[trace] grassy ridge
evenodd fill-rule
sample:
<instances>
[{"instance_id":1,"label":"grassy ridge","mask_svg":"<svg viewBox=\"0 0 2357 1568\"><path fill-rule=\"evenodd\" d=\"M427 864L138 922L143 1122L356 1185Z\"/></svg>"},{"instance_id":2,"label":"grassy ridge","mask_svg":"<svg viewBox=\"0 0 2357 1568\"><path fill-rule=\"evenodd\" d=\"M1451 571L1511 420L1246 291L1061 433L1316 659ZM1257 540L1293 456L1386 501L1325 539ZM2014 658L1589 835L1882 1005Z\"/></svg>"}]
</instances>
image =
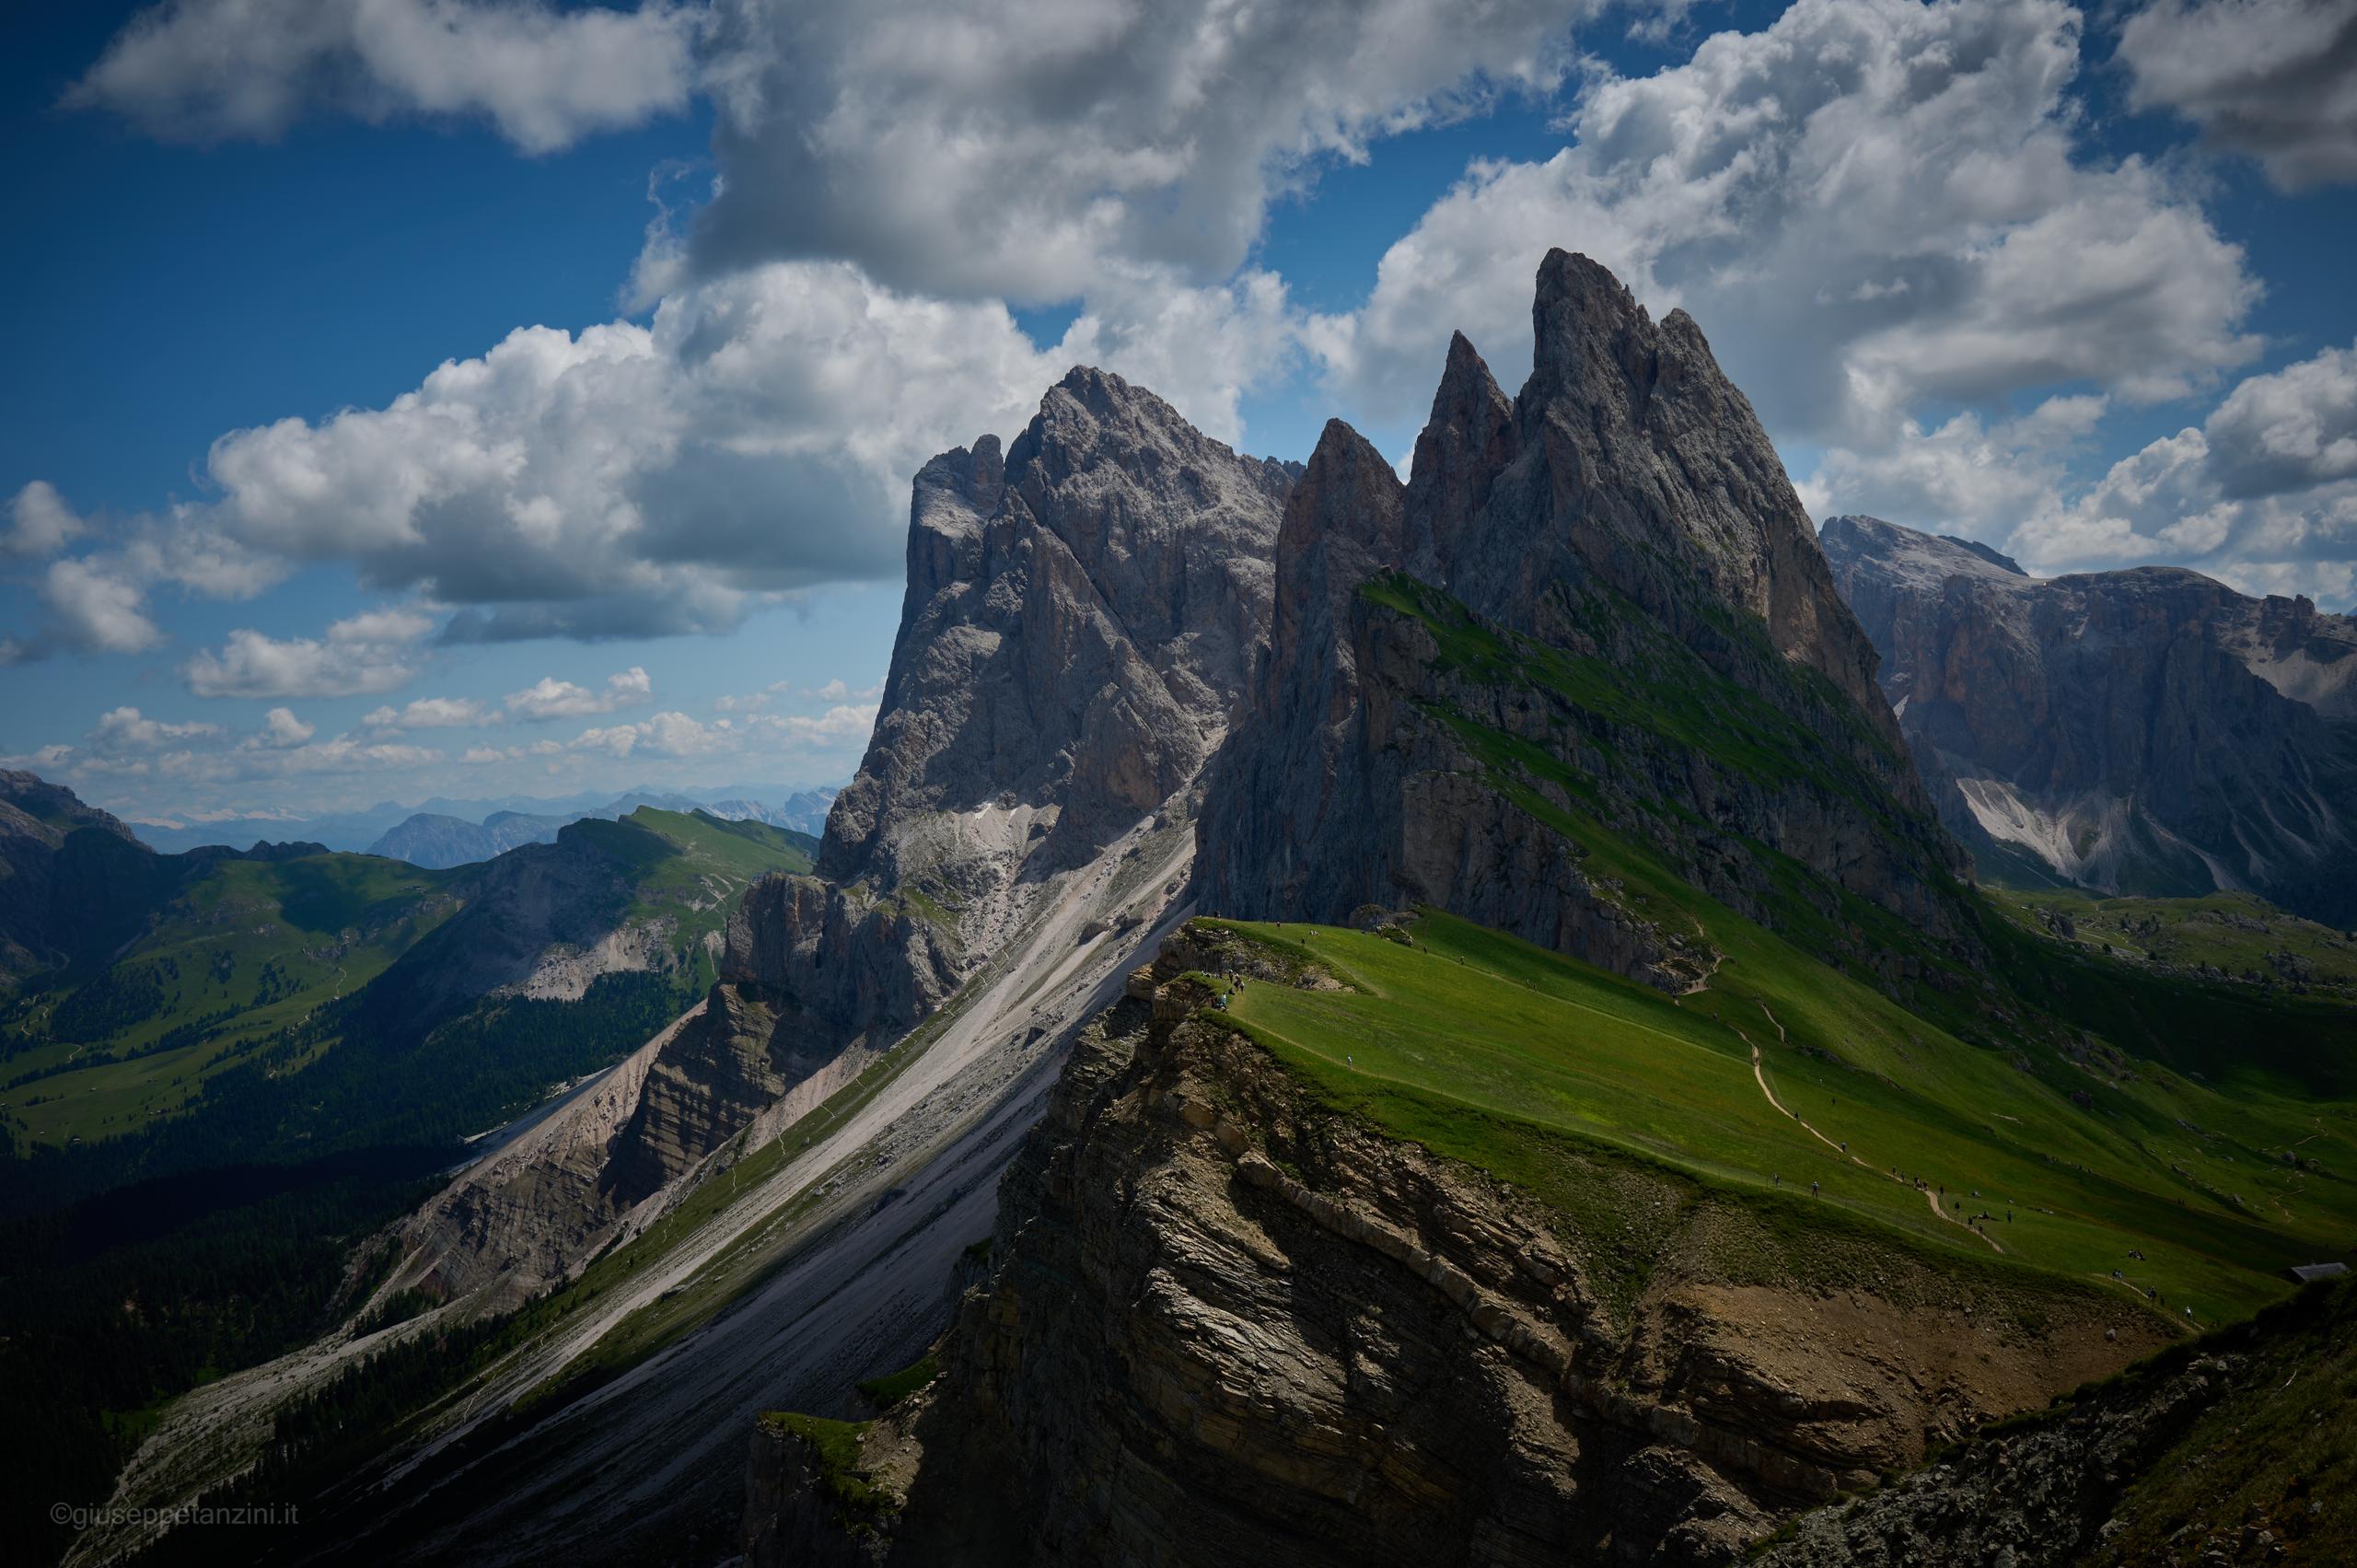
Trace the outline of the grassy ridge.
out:
<instances>
[{"instance_id":1,"label":"grassy ridge","mask_svg":"<svg viewBox=\"0 0 2357 1568\"><path fill-rule=\"evenodd\" d=\"M2346 1249L2357 1214L2357 1149L2348 1106L2238 1103L2161 1072L2139 1075L2119 1109L2092 1113L1995 1054L1956 1040L1752 927L1707 991L1678 1001L1496 933L1431 912L1416 923L1412 947L1360 933L1287 925L1281 935L1349 986L1337 992L1248 985L1225 1014L1312 1080L1395 1132L1505 1175L1521 1157L1522 1127L1593 1138L1674 1167L1703 1182L1753 1194L1822 1187L1820 1202L1923 1243L1994 1259L1997 1255L1889 1169L1946 1186L1953 1214L2014 1214L1985 1224L2010 1260L2106 1283L2115 1268L2207 1322L2243 1314L2286 1290L2274 1270ZM2263 1151L2305 1138L2327 1150L2324 1171L2266 1169ZM1770 1104L1750 1060L1756 1044L1765 1082L1783 1104L1848 1151L1830 1146ZM2207 1116L2222 1136L2186 1133L2175 1112ZM1215 922L1227 930L1273 939L1274 927Z\"/></svg>"},{"instance_id":2,"label":"grassy ridge","mask_svg":"<svg viewBox=\"0 0 2357 1568\"><path fill-rule=\"evenodd\" d=\"M195 877L110 964L42 979L0 1014L0 1118L19 1148L118 1137L199 1105L213 1080L267 1053L272 1075L302 1071L341 1042L337 1031L307 1027L366 988L461 909L483 866L429 871L378 856L331 854L281 860L223 859ZM590 819L568 827L563 849L535 846L527 853L591 854L617 870L623 884L614 920L668 920L683 999L714 978L704 939L721 928L743 887L772 871L807 872L814 841L766 824L644 808L619 821Z\"/></svg>"},{"instance_id":3,"label":"grassy ridge","mask_svg":"<svg viewBox=\"0 0 2357 1568\"><path fill-rule=\"evenodd\" d=\"M180 1109L202 1094L205 1081L309 1017L318 1007L360 990L455 911L450 875L367 855L325 854L284 860L222 860L167 905L112 962L93 973L59 976L17 999L0 1024L6 1056L0 1108L20 1143L62 1144L114 1135Z\"/></svg>"},{"instance_id":4,"label":"grassy ridge","mask_svg":"<svg viewBox=\"0 0 2357 1568\"><path fill-rule=\"evenodd\" d=\"M2182 970L2210 970L2252 983L2357 992L2357 935L2288 913L2248 893L2221 892L2192 898L2103 897L2076 889L1991 889L1993 905L2023 928L2118 958Z\"/></svg>"},{"instance_id":5,"label":"grassy ridge","mask_svg":"<svg viewBox=\"0 0 2357 1568\"><path fill-rule=\"evenodd\" d=\"M1966 1214L2014 1213L1991 1224L2009 1257L2110 1283L2112 1271L2212 1317L2241 1314L2276 1293L2282 1265L2345 1253L2357 1228L2357 1011L2329 998L2117 961L2094 946L2061 945L1960 883L1938 887L1977 939L1939 943L1763 842L1737 837L1725 846L1751 863L1746 913L1696 891L1678 860L1711 826L1624 765L1621 748L1643 748L1787 788L1862 803L1860 820L1887 836L1902 830L1901 813L1851 756L1615 603L1592 598L1572 608L1639 648L1632 661L1580 656L1485 625L1435 588L1389 578L1361 590L1373 606L1416 621L1433 639L1434 672L1498 692L1474 707L1527 715L1512 734L1443 696L1417 702L1504 799L1577 846L1590 881L1636 917L1722 955L1706 990L1674 1003L1488 935L1477 945L1446 920L1419 926L1419 945L1491 979L1419 1016L1396 948L1329 955L1361 970L1360 997L1305 1000L1256 993L1236 1016L1257 1028L1263 1005L1351 1015L1283 1019L1303 1051L1364 1038L1372 1051L1341 1051L1399 1080L1383 1093L1429 1095L1610 1141L1717 1181L1820 1181L1827 1200L1944 1243L1986 1249L1891 1171L1948 1188ZM1404 1009L1421 1045L1411 1048L1364 1010L1374 993ZM1769 1103L1762 1080L1784 1104L1848 1152L1812 1136ZM1610 1049L1588 1056L1537 1050L1548 1039ZM2207 923L2247 938L2247 923L2212 914ZM1545 1004L1494 989L1506 977ZM1558 993L1576 974L1578 1006Z\"/></svg>"}]
</instances>

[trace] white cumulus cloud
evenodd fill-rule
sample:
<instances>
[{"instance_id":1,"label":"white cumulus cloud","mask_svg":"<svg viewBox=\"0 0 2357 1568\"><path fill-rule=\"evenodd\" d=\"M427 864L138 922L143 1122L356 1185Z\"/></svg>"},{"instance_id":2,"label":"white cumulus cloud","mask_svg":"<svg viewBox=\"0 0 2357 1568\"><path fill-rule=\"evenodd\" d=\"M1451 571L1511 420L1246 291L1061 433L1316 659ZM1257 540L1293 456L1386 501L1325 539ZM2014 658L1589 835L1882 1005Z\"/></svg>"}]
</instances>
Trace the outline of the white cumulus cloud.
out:
<instances>
[{"instance_id":1,"label":"white cumulus cloud","mask_svg":"<svg viewBox=\"0 0 2357 1568\"><path fill-rule=\"evenodd\" d=\"M1422 408L1452 328L1464 328L1511 387L1527 364L1530 275L1550 245L1585 251L1612 268L1656 312L1683 304L1777 436L1870 451L1898 441L1926 401L1974 404L2076 384L2133 401L2180 396L2248 359L2259 346L2241 325L2258 291L2238 248L2221 238L2196 201L2154 166L2082 157L2068 88L2080 66L2080 13L2056 0L1924 5L1915 0L1801 0L1763 30L1710 37L1687 62L1642 78L1598 75L1570 116L1574 143L1544 162L1481 162L1385 255L1365 307L1312 329L1337 389L1382 417L1411 418Z\"/></svg>"},{"instance_id":2,"label":"white cumulus cloud","mask_svg":"<svg viewBox=\"0 0 2357 1568\"><path fill-rule=\"evenodd\" d=\"M258 748L283 749L299 746L310 740L316 733L317 726L298 719L288 707L271 708L266 714L261 727L250 740L250 744Z\"/></svg>"},{"instance_id":3,"label":"white cumulus cloud","mask_svg":"<svg viewBox=\"0 0 2357 1568\"><path fill-rule=\"evenodd\" d=\"M24 484L9 504L10 527L0 538L0 552L39 558L53 556L85 531L86 524L66 504L54 486L41 480Z\"/></svg>"},{"instance_id":4,"label":"white cumulus cloud","mask_svg":"<svg viewBox=\"0 0 2357 1568\"><path fill-rule=\"evenodd\" d=\"M2207 420L2204 431L2212 448L2212 464L2225 493L2242 497L2285 493L2357 476L2357 344L2349 349L2331 348L2276 372L2248 377L2239 384Z\"/></svg>"},{"instance_id":5,"label":"white cumulus cloud","mask_svg":"<svg viewBox=\"0 0 2357 1568\"><path fill-rule=\"evenodd\" d=\"M64 646L86 653L138 653L162 642L163 633L146 611L143 587L112 558L93 556L58 560L51 563L42 580L41 596L51 620L51 638Z\"/></svg>"},{"instance_id":6,"label":"white cumulus cloud","mask_svg":"<svg viewBox=\"0 0 2357 1568\"><path fill-rule=\"evenodd\" d=\"M602 691L592 691L569 681L545 677L532 686L506 697L505 709L510 717L532 722L610 713L621 707L652 701L652 680L642 667L633 668L609 677Z\"/></svg>"},{"instance_id":7,"label":"white cumulus cloud","mask_svg":"<svg viewBox=\"0 0 2357 1568\"><path fill-rule=\"evenodd\" d=\"M1228 0L1050 0L1015 14L980 0L739 0L722 7L713 74L720 190L689 228L688 260L703 275L781 257L851 258L890 286L944 295L1060 300L1092 293L1109 269L1169 267L1185 282L1221 284L1243 262L1274 197L1305 184L1323 160L1364 160L1376 139L1485 106L1504 91L1553 88L1572 64L1569 29L1603 8L1590 0L1298 0L1287 5L1237 5Z\"/></svg>"},{"instance_id":8,"label":"white cumulus cloud","mask_svg":"<svg viewBox=\"0 0 2357 1568\"><path fill-rule=\"evenodd\" d=\"M202 722L175 723L146 718L137 707L124 705L103 714L93 729L83 738L83 745L93 751L110 754L153 751L190 742L219 737L226 733L219 726Z\"/></svg>"},{"instance_id":9,"label":"white cumulus cloud","mask_svg":"<svg viewBox=\"0 0 2357 1568\"><path fill-rule=\"evenodd\" d=\"M434 628L431 619L412 610L366 612L333 623L323 638L274 639L252 629L233 630L221 649L202 651L181 665L181 676L192 692L207 697L317 698L377 693L404 685L419 672L419 642Z\"/></svg>"},{"instance_id":10,"label":"white cumulus cloud","mask_svg":"<svg viewBox=\"0 0 2357 1568\"><path fill-rule=\"evenodd\" d=\"M482 726L497 721L497 712L475 698L417 698L398 708L387 704L372 710L362 719L365 727L374 730Z\"/></svg>"},{"instance_id":11,"label":"white cumulus cloud","mask_svg":"<svg viewBox=\"0 0 2357 1568\"><path fill-rule=\"evenodd\" d=\"M2298 591L2345 604L2357 574L2357 352L2328 348L2313 357L2245 379L2223 398L2203 424L2158 439L2114 462L2098 481L2067 500L2059 492L2033 509L2012 536L2012 547L2028 563L2050 569L2092 568L2151 562L2193 565L2249 591Z\"/></svg>"}]
</instances>

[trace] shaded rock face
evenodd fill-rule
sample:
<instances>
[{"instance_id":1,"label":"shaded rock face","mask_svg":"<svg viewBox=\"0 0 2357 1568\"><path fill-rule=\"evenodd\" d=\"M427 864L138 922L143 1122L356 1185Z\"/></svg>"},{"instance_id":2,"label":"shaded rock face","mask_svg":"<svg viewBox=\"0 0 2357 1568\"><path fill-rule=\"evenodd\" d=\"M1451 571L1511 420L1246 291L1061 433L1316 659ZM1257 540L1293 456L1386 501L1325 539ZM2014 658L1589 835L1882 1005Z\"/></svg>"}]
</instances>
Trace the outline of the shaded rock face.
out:
<instances>
[{"instance_id":1,"label":"shaded rock face","mask_svg":"<svg viewBox=\"0 0 2357 1568\"><path fill-rule=\"evenodd\" d=\"M914 482L904 610L875 733L858 774L833 802L814 878L777 878L753 890L729 936L723 973L776 993L785 1012L850 1035L911 1027L1017 929L1046 879L1088 862L1119 834L1190 792L1267 641L1277 523L1295 470L1276 461L1245 459L1202 435L1155 395L1099 371L1076 367L1045 396L1037 417L1004 453L993 436L933 459Z\"/></svg>"},{"instance_id":2,"label":"shaded rock face","mask_svg":"<svg viewBox=\"0 0 2357 1568\"><path fill-rule=\"evenodd\" d=\"M1945 819L1999 874L2118 892L2185 894L2235 888L2333 924L2357 920L2357 621L2318 613L2307 599L2252 599L2195 573L2158 567L2037 580L1966 546L1862 517L1828 520L1821 538L1841 589L1885 656L1882 680Z\"/></svg>"},{"instance_id":3,"label":"shaded rock face","mask_svg":"<svg viewBox=\"0 0 2357 1568\"><path fill-rule=\"evenodd\" d=\"M1875 683L1875 652L1838 595L1803 510L1746 400L1722 377L1695 323L1676 312L1656 326L1609 273L1557 250L1539 268L1535 371L1518 397L1506 399L1469 342L1456 338L1406 486L1368 442L1333 422L1288 503L1278 543L1272 647L1213 775L1194 885L1201 908L1239 915L1340 921L1360 904L1425 900L1672 988L1689 986L1710 963L1635 918L1581 865L1585 852L1557 812L1573 811L1649 846L1696 885L1751 913L1773 919L1760 844L1941 937L1967 928L1955 900L1964 857L1930 819L1929 801Z\"/></svg>"},{"instance_id":4,"label":"shaded rock face","mask_svg":"<svg viewBox=\"0 0 2357 1568\"><path fill-rule=\"evenodd\" d=\"M964 1299L933 1388L867 1430L861 1465L904 1505L853 1524L792 1439L766 1431L754 1442L748 1546L751 1562L1189 1565L1271 1562L1342 1565L1637 1561L1724 1563L1783 1516L1897 1466L1987 1414L2033 1405L2146 1347L2166 1328L2088 1289L2019 1299L1938 1276L1915 1260L1877 1255L1872 1289L1811 1290L1714 1260L1756 1253L1755 1222L1660 1172L1568 1156L1565 1178L1609 1185L1620 1211L1664 1217L1647 1244L1657 1261L1634 1296L1593 1276L1607 1249L1566 1216L1476 1171L1380 1138L1321 1105L1256 1046L1205 1017L1189 970L1254 967L1190 926L1080 1040L1052 1100L1003 1186L993 1277Z\"/></svg>"},{"instance_id":5,"label":"shaded rock face","mask_svg":"<svg viewBox=\"0 0 2357 1568\"><path fill-rule=\"evenodd\" d=\"M1045 397L1039 414L1003 457L993 437L933 459L915 482L904 610L875 737L857 777L834 803L818 870L828 880L890 885L949 870L966 846L927 830L942 813L1029 809L1060 864L1070 864L1180 788L1213 750L1268 628L1276 522L1293 475L1283 464L1242 459L1197 432L1153 394L1095 370L1076 369Z\"/></svg>"},{"instance_id":6,"label":"shaded rock face","mask_svg":"<svg viewBox=\"0 0 2357 1568\"><path fill-rule=\"evenodd\" d=\"M110 814L82 803L72 792L25 772L0 769L0 986L94 947L110 947L137 932L161 858L137 842L127 826Z\"/></svg>"}]
</instances>

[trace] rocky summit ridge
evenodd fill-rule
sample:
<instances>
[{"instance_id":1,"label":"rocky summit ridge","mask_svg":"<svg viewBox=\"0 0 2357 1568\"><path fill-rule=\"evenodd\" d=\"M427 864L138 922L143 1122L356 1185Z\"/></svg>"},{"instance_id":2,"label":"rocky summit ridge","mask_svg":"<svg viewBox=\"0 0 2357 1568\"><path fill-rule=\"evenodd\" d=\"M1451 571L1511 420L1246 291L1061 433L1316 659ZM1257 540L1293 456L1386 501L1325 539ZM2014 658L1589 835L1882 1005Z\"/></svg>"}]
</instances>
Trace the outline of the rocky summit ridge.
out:
<instances>
[{"instance_id":1,"label":"rocky summit ridge","mask_svg":"<svg viewBox=\"0 0 2357 1568\"><path fill-rule=\"evenodd\" d=\"M1456 336L1405 485L1371 443L1332 421L1289 501L1278 541L1272 645L1215 772L1194 889L1200 908L1243 916L1346 921L1358 907L1430 903L1676 990L1693 983L1712 960L1630 909L1589 862L1581 823L1635 840L1709 893L1774 924L1780 865L1795 861L1820 883L1819 903L1859 896L1938 937L1958 937L1961 854L1939 827L1875 679L1875 650L1839 595L1803 508L1749 404L1721 373L1698 326L1680 310L1656 323L1606 268L1559 250L1538 271L1533 375L1509 400L1467 339Z\"/></svg>"},{"instance_id":2,"label":"rocky summit ridge","mask_svg":"<svg viewBox=\"0 0 2357 1568\"><path fill-rule=\"evenodd\" d=\"M1276 523L1295 470L1278 461L1246 459L1200 433L1157 396L1098 370L1077 366L1047 393L1037 415L1007 448L990 436L932 459L913 484L906 598L876 729L857 775L834 801L813 877L776 879L756 891L730 935L725 977L761 986L842 1029L899 1030L911 1025L1019 933L1047 883L1086 864L1146 818L1186 816L1200 771L1224 738L1236 693L1267 642Z\"/></svg>"},{"instance_id":3,"label":"rocky summit ridge","mask_svg":"<svg viewBox=\"0 0 2357 1568\"><path fill-rule=\"evenodd\" d=\"M1945 821L2004 880L2081 885L2099 891L2177 895L2245 889L2328 923L2357 921L2357 621L2320 612L2306 598L2249 598L2197 573L2163 566L2036 579L1988 552L1866 517L1828 518L1820 536L1840 587L1883 655L1882 682Z\"/></svg>"}]
</instances>

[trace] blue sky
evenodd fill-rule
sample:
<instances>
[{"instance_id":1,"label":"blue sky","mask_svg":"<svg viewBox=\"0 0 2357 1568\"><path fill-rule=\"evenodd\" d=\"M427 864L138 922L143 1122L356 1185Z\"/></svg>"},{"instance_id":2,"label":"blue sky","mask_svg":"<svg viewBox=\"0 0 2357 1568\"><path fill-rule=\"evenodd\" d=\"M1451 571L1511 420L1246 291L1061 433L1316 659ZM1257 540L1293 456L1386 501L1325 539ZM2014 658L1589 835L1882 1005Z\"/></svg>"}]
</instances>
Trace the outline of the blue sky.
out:
<instances>
[{"instance_id":1,"label":"blue sky","mask_svg":"<svg viewBox=\"0 0 2357 1568\"><path fill-rule=\"evenodd\" d=\"M1510 0L1471 14L1433 0L1232 7L1075 0L1044 33L967 0L548 6L517 0L188 0L160 7L89 6L15 21L0 66L12 212L0 435L0 753L137 818L740 779L839 781L855 765L892 643L907 474L934 449L1016 427L1065 363L1097 361L1155 388L1223 439L1298 458L1333 413L1404 454L1451 327L1464 326L1510 387L1527 367L1528 276L1547 244L1589 250L1657 309L1690 308L1768 424L1813 510L1861 510L1993 540L2045 572L2165 561L2348 609L2357 555L2357 139L2345 88L2303 67L2357 22L2348 0L2204 0L2080 13L2049 0L1827 0L1673 9Z\"/></svg>"}]
</instances>

